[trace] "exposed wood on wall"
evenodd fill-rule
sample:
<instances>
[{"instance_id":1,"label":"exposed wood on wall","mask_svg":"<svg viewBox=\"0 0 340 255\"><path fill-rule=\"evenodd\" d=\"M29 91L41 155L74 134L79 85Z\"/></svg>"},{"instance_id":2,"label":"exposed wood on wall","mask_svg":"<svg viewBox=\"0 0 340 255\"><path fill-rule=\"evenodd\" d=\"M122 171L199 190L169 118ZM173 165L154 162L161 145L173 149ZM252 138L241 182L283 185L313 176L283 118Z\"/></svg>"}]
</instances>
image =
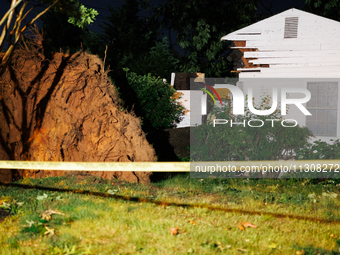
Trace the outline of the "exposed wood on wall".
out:
<instances>
[{"instance_id":1,"label":"exposed wood on wall","mask_svg":"<svg viewBox=\"0 0 340 255\"><path fill-rule=\"evenodd\" d=\"M312 77L327 77L332 78L340 76L340 22L335 21L302 11L295 9L291 9L224 36L221 40L229 40L234 41L235 45L234 49L238 49L243 53L242 60L244 64L244 68L236 68L240 73L239 77L297 77L309 75Z\"/></svg>"}]
</instances>

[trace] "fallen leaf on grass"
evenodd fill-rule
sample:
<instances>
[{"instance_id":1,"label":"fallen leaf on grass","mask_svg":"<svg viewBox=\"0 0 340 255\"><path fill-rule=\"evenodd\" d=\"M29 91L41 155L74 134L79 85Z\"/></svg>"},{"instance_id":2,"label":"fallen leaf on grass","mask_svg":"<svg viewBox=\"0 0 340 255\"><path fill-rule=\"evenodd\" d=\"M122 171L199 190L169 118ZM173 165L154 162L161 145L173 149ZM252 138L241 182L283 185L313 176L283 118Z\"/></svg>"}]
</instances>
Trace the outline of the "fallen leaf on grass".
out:
<instances>
[{"instance_id":1,"label":"fallen leaf on grass","mask_svg":"<svg viewBox=\"0 0 340 255\"><path fill-rule=\"evenodd\" d=\"M26 221L29 225L30 228L34 223L35 225L35 222L34 221L30 221L26 220Z\"/></svg>"},{"instance_id":2,"label":"fallen leaf on grass","mask_svg":"<svg viewBox=\"0 0 340 255\"><path fill-rule=\"evenodd\" d=\"M37 199L40 200L41 200L45 199L49 196L44 193L42 196L37 196Z\"/></svg>"},{"instance_id":3,"label":"fallen leaf on grass","mask_svg":"<svg viewBox=\"0 0 340 255\"><path fill-rule=\"evenodd\" d=\"M252 228L257 228L257 226L252 224L248 222L243 222L239 224L238 227L241 231L245 231L245 228L249 227Z\"/></svg>"},{"instance_id":4,"label":"fallen leaf on grass","mask_svg":"<svg viewBox=\"0 0 340 255\"><path fill-rule=\"evenodd\" d=\"M24 246L32 246L37 247L40 245L38 244L32 243L32 241L25 241L21 242L21 245Z\"/></svg>"},{"instance_id":5,"label":"fallen leaf on grass","mask_svg":"<svg viewBox=\"0 0 340 255\"><path fill-rule=\"evenodd\" d=\"M300 250L296 252L296 255L301 255L305 254L305 251L304 250Z\"/></svg>"},{"instance_id":6,"label":"fallen leaf on grass","mask_svg":"<svg viewBox=\"0 0 340 255\"><path fill-rule=\"evenodd\" d=\"M338 195L337 193L331 192L324 192L323 191L322 196L331 198L336 199Z\"/></svg>"},{"instance_id":7,"label":"fallen leaf on grass","mask_svg":"<svg viewBox=\"0 0 340 255\"><path fill-rule=\"evenodd\" d=\"M231 247L230 244L228 248L227 245L225 245L219 241L218 240L215 244L215 247L216 245L218 249L222 252L226 249L230 248Z\"/></svg>"},{"instance_id":8,"label":"fallen leaf on grass","mask_svg":"<svg viewBox=\"0 0 340 255\"><path fill-rule=\"evenodd\" d=\"M247 250L242 248L238 248L237 250L243 252L247 252Z\"/></svg>"},{"instance_id":9,"label":"fallen leaf on grass","mask_svg":"<svg viewBox=\"0 0 340 255\"><path fill-rule=\"evenodd\" d=\"M241 224L245 227L257 228L257 226L252 224L248 222L244 222Z\"/></svg>"},{"instance_id":10,"label":"fallen leaf on grass","mask_svg":"<svg viewBox=\"0 0 340 255\"><path fill-rule=\"evenodd\" d=\"M173 235L177 235L178 233L179 227L175 227L177 228L170 228L170 232L171 236Z\"/></svg>"},{"instance_id":11,"label":"fallen leaf on grass","mask_svg":"<svg viewBox=\"0 0 340 255\"><path fill-rule=\"evenodd\" d=\"M5 203L7 202L3 201L1 207L6 208L4 209L9 209L11 204L9 203Z\"/></svg>"},{"instance_id":12,"label":"fallen leaf on grass","mask_svg":"<svg viewBox=\"0 0 340 255\"><path fill-rule=\"evenodd\" d=\"M245 231L245 227L241 224L239 224L238 227L241 231Z\"/></svg>"},{"instance_id":13,"label":"fallen leaf on grass","mask_svg":"<svg viewBox=\"0 0 340 255\"><path fill-rule=\"evenodd\" d=\"M52 216L51 218L51 215L43 213L38 216L41 217L42 220L47 220L47 221L51 220Z\"/></svg>"},{"instance_id":14,"label":"fallen leaf on grass","mask_svg":"<svg viewBox=\"0 0 340 255\"><path fill-rule=\"evenodd\" d=\"M48 235L53 236L54 234L54 229L51 229L46 226L45 225L45 229L48 231L44 232L44 235Z\"/></svg>"},{"instance_id":15,"label":"fallen leaf on grass","mask_svg":"<svg viewBox=\"0 0 340 255\"><path fill-rule=\"evenodd\" d=\"M189 223L193 225L196 225L197 224L196 221L190 220Z\"/></svg>"},{"instance_id":16,"label":"fallen leaf on grass","mask_svg":"<svg viewBox=\"0 0 340 255\"><path fill-rule=\"evenodd\" d=\"M111 195L115 195L118 191L118 190L109 189L108 188L107 193Z\"/></svg>"},{"instance_id":17,"label":"fallen leaf on grass","mask_svg":"<svg viewBox=\"0 0 340 255\"><path fill-rule=\"evenodd\" d=\"M50 216L53 214L65 215L66 214L53 210L48 210L39 215L39 218L40 216L43 220L47 220L47 221L51 220L52 217Z\"/></svg>"},{"instance_id":18,"label":"fallen leaf on grass","mask_svg":"<svg viewBox=\"0 0 340 255\"><path fill-rule=\"evenodd\" d=\"M338 236L334 235L335 234L330 234L330 237L337 239L338 239Z\"/></svg>"}]
</instances>

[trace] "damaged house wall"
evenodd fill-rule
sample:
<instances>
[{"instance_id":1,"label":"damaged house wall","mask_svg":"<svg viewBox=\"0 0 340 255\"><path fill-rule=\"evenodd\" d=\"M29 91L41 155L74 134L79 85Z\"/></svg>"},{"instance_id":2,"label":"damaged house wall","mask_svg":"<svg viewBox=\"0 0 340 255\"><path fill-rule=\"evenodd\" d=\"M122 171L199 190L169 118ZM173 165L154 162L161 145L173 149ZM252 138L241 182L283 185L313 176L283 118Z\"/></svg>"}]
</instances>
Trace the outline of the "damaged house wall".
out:
<instances>
[{"instance_id":1,"label":"damaged house wall","mask_svg":"<svg viewBox=\"0 0 340 255\"><path fill-rule=\"evenodd\" d=\"M243 52L242 61L245 65L236 69L239 74L239 82L245 93L252 84L255 105L260 103L264 91L271 91L274 84L264 86L264 79L275 79L275 86L298 87L310 90L313 98L305 105L311 112L313 116L305 116L294 104L288 111L287 119L296 119L301 126L306 126L312 131L316 138L327 142L340 138L340 91L339 87L340 81L340 22L302 11L293 8L233 32L220 39L233 41L235 45L234 49ZM279 84L285 80L290 84ZM291 93L292 98L299 98ZM292 78L289 82L287 78Z\"/></svg>"}]
</instances>

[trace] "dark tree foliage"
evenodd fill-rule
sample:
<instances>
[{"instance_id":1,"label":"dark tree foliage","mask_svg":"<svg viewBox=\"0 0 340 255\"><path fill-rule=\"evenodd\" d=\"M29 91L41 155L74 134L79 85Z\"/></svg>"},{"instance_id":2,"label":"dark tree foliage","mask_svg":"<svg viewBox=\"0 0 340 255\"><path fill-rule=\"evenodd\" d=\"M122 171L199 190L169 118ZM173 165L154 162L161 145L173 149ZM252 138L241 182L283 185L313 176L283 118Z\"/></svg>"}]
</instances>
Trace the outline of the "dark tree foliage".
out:
<instances>
[{"instance_id":1,"label":"dark tree foliage","mask_svg":"<svg viewBox=\"0 0 340 255\"><path fill-rule=\"evenodd\" d=\"M340 10L339 5L340 7L340 1L338 0L306 0L305 3L305 7L306 11L328 18L338 21L340 21Z\"/></svg>"},{"instance_id":2,"label":"dark tree foliage","mask_svg":"<svg viewBox=\"0 0 340 255\"><path fill-rule=\"evenodd\" d=\"M59 52L61 49L65 51L67 50L73 53L79 50L81 46L83 36L84 36L85 32L84 30L69 23L68 22L68 15L54 12L48 12L41 18L43 22L43 26L42 26L45 42L48 47L48 49L55 52Z\"/></svg>"},{"instance_id":3,"label":"dark tree foliage","mask_svg":"<svg viewBox=\"0 0 340 255\"><path fill-rule=\"evenodd\" d=\"M108 46L108 58L107 60L112 70L124 67L130 67L137 61L141 60L141 58L149 53L151 49L156 43L158 34L155 28L155 24L152 23L150 19L139 16L140 10L148 8L145 2L137 0L126 0L124 4L119 8L114 9L110 7L108 7L111 12L111 14L107 22L103 25L105 42ZM137 73L141 75L146 73Z\"/></svg>"},{"instance_id":4,"label":"dark tree foliage","mask_svg":"<svg viewBox=\"0 0 340 255\"><path fill-rule=\"evenodd\" d=\"M49 52L54 51L52 52L68 51L71 53L75 53L81 49L89 51L102 57L104 56L105 49L105 45L101 42L100 35L85 28L81 28L73 25L68 22L68 17L66 14L58 13L51 11L42 16L43 25L42 29L43 29L45 48L45 51Z\"/></svg>"},{"instance_id":5,"label":"dark tree foliage","mask_svg":"<svg viewBox=\"0 0 340 255\"><path fill-rule=\"evenodd\" d=\"M256 12L257 0L241 0L235 1L227 0L192 0L186 1L168 0L163 4L158 6L153 9L155 17L161 29L166 29L170 42L169 48L174 55L180 62L180 70L184 72L194 72L198 71L203 72L210 77L217 77L230 76L230 71L232 67L231 63L226 59L230 52L228 49L228 43L220 41L221 37L231 32L256 22ZM177 35L173 39L173 33Z\"/></svg>"},{"instance_id":6,"label":"dark tree foliage","mask_svg":"<svg viewBox=\"0 0 340 255\"><path fill-rule=\"evenodd\" d=\"M257 21L256 10L257 0L240 0L236 1L216 0L185 1L167 0L158 5L150 6L143 0L126 0L122 8L111 9L111 15L104 27L105 39L109 47L108 58L111 69L126 67L140 75L150 73L155 76L161 76L161 78L169 78L171 72L203 72L210 77L221 77L230 76L230 72L233 68L233 63L226 61L230 51L228 42L220 42L221 37L233 31ZM142 9L144 13L149 13L148 18L139 16Z\"/></svg>"}]
</instances>

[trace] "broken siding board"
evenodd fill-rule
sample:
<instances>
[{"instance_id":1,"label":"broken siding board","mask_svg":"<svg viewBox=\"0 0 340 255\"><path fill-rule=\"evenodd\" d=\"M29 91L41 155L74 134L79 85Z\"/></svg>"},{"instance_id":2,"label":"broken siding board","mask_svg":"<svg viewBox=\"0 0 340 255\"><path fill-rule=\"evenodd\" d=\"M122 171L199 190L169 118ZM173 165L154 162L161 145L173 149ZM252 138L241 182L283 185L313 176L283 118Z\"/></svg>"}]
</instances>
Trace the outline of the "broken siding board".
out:
<instances>
[{"instance_id":1,"label":"broken siding board","mask_svg":"<svg viewBox=\"0 0 340 255\"><path fill-rule=\"evenodd\" d=\"M326 64L340 64L340 60L339 58L321 57L314 57L310 56L312 57L291 58L278 58L280 57L274 58L266 58L252 59L248 59L248 62L254 64L254 65L265 64L304 64L309 65L314 63L317 64L325 63Z\"/></svg>"},{"instance_id":2,"label":"broken siding board","mask_svg":"<svg viewBox=\"0 0 340 255\"><path fill-rule=\"evenodd\" d=\"M293 46L291 45L269 45L267 46L256 46L242 47L244 48L238 47L229 47L232 49L240 49L238 50L245 49L254 49L257 51L273 51L282 50L280 51L292 50L293 48ZM318 45L295 45L294 48L294 50L321 50L321 46L320 44Z\"/></svg>"},{"instance_id":3,"label":"broken siding board","mask_svg":"<svg viewBox=\"0 0 340 255\"><path fill-rule=\"evenodd\" d=\"M287 51L253 51L245 52L244 55L245 58L273 58L280 57L284 58L297 57L301 57L318 56L322 57L325 56L334 56L340 57L340 52L334 52L333 50L317 51L298 51L291 50Z\"/></svg>"},{"instance_id":4,"label":"broken siding board","mask_svg":"<svg viewBox=\"0 0 340 255\"><path fill-rule=\"evenodd\" d=\"M245 46L246 42L244 41L236 41L234 42L235 46L240 47L239 49L242 54L241 61L242 59L243 64L245 67L246 68L251 68L256 67L256 66L248 61L248 59L245 59L244 54L246 52L251 51L255 51L258 49L245 49L241 47Z\"/></svg>"},{"instance_id":5,"label":"broken siding board","mask_svg":"<svg viewBox=\"0 0 340 255\"><path fill-rule=\"evenodd\" d=\"M282 71L277 73L273 72L267 73L261 71L257 73L253 72L242 72L242 78L288 78L286 77L293 78L303 78L307 77L312 78L325 78L323 79L332 78L338 78L339 76L339 72L326 72L328 73L307 72L303 73L299 72L282 72Z\"/></svg>"},{"instance_id":6,"label":"broken siding board","mask_svg":"<svg viewBox=\"0 0 340 255\"><path fill-rule=\"evenodd\" d=\"M318 46L322 45L327 48L327 46L336 46L340 41L340 39L336 39L330 40L330 38L322 38L325 40L319 41L315 39L314 38L311 42L311 39L301 39L298 38L289 40L286 39L278 41L247 41L246 45L244 46L249 47L257 48L260 47L260 48L274 46L280 48L278 47L285 46L292 46L291 50L296 50L296 48L294 48L300 46L298 45L314 46Z\"/></svg>"},{"instance_id":7,"label":"broken siding board","mask_svg":"<svg viewBox=\"0 0 340 255\"><path fill-rule=\"evenodd\" d=\"M274 72L278 73L283 72L293 72L291 73L298 72L317 72L321 73L334 72L340 72L340 65L335 65L327 66L321 65L323 66L305 66L299 65L301 66L294 65L296 66L286 65L271 65L270 68L257 68L262 72L267 73Z\"/></svg>"},{"instance_id":8,"label":"broken siding board","mask_svg":"<svg viewBox=\"0 0 340 255\"><path fill-rule=\"evenodd\" d=\"M259 35L249 35L239 36L238 34L237 38L233 39L258 42L264 40L273 41L279 41L283 40L288 41L293 41L300 37L302 37L305 39L315 39L315 36L320 36L331 39L334 39L334 36L338 36L340 34L340 30L335 30L331 31L327 30L326 26L321 27L323 28L319 28L312 30L314 28L310 28L310 31L306 30L303 30L303 32L298 32L297 36L294 38L285 38L284 35L284 31L283 29L279 31L273 31L270 33Z\"/></svg>"}]
</instances>

